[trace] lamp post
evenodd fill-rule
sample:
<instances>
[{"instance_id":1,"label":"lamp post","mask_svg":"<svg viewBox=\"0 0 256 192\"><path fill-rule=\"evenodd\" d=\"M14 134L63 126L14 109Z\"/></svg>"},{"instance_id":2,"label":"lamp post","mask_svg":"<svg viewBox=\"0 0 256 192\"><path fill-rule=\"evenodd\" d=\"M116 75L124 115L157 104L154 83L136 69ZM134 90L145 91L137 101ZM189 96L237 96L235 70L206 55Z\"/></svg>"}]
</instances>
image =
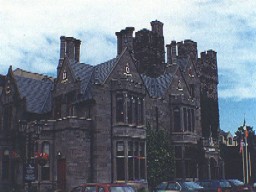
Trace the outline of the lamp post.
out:
<instances>
[{"instance_id":1,"label":"lamp post","mask_svg":"<svg viewBox=\"0 0 256 192\"><path fill-rule=\"evenodd\" d=\"M30 192L31 190L31 182L35 181L36 177L35 174L35 170L34 159L32 159L32 156L34 156L33 151L34 153L34 140L38 138L41 132L42 128L42 123L37 121L29 122L28 122L25 120L19 120L19 131L25 138L25 157L23 166L24 170L23 175L24 182L28 183L28 191Z\"/></svg>"}]
</instances>

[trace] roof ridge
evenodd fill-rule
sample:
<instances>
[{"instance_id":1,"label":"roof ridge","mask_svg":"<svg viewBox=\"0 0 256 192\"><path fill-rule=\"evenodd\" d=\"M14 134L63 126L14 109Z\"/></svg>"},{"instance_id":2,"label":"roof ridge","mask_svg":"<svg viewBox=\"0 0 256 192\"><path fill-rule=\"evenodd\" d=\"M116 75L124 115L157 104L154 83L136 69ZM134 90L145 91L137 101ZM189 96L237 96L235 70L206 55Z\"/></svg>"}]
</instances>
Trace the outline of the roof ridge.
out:
<instances>
[{"instance_id":1,"label":"roof ridge","mask_svg":"<svg viewBox=\"0 0 256 192\"><path fill-rule=\"evenodd\" d=\"M29 77L25 75L28 74L35 75L37 76L43 78L41 79L45 78L54 79L54 77L47 75L35 72L28 71L20 68L15 68L17 69L13 70L14 75L24 77L31 78L33 77ZM20 74L18 73L20 70ZM34 77L33 79L35 79Z\"/></svg>"}]
</instances>

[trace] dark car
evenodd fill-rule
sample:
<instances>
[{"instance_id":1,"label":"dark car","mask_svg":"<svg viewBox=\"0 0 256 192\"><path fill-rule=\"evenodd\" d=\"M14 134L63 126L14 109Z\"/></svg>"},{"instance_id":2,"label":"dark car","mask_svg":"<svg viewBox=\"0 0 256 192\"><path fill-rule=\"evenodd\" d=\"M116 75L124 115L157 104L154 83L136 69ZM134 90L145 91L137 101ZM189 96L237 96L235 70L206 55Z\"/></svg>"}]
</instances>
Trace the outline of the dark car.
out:
<instances>
[{"instance_id":1,"label":"dark car","mask_svg":"<svg viewBox=\"0 0 256 192\"><path fill-rule=\"evenodd\" d=\"M247 185L243 182L237 179L228 179L228 181L231 185L232 189L230 190L233 192L246 192L253 191L249 188L251 187Z\"/></svg>"},{"instance_id":2,"label":"dark car","mask_svg":"<svg viewBox=\"0 0 256 192\"><path fill-rule=\"evenodd\" d=\"M135 188L129 185L122 183L85 183L87 184L82 184L76 187L75 187L70 191L73 192L136 192Z\"/></svg>"},{"instance_id":3,"label":"dark car","mask_svg":"<svg viewBox=\"0 0 256 192\"><path fill-rule=\"evenodd\" d=\"M155 189L154 192L203 192L205 191L203 187L198 184L194 182L188 181L169 181L167 182L163 182L158 185Z\"/></svg>"},{"instance_id":4,"label":"dark car","mask_svg":"<svg viewBox=\"0 0 256 192\"><path fill-rule=\"evenodd\" d=\"M198 184L204 187L206 191L211 192L231 192L231 188L232 188L230 183L226 180L200 180L202 181L197 181Z\"/></svg>"}]
</instances>

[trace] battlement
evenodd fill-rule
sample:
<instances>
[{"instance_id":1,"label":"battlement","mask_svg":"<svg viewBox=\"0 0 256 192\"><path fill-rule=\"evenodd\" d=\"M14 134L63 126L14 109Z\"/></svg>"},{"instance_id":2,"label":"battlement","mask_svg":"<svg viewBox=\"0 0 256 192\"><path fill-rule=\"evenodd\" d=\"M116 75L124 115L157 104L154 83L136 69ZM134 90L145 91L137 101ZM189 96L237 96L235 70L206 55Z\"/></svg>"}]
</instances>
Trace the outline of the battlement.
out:
<instances>
[{"instance_id":1,"label":"battlement","mask_svg":"<svg viewBox=\"0 0 256 192\"><path fill-rule=\"evenodd\" d=\"M210 49L210 50L205 51L200 53L202 61L203 60L205 60L209 58L216 59L217 53L218 52L214 52L216 51Z\"/></svg>"},{"instance_id":2,"label":"battlement","mask_svg":"<svg viewBox=\"0 0 256 192\"><path fill-rule=\"evenodd\" d=\"M153 21L150 23L152 28L152 32L157 34L159 36L163 36L163 23L157 20Z\"/></svg>"},{"instance_id":3,"label":"battlement","mask_svg":"<svg viewBox=\"0 0 256 192\"><path fill-rule=\"evenodd\" d=\"M168 44L166 45L167 49L167 63L172 64L176 63L176 57L190 57L191 60L195 63L196 63L198 56L197 47L197 43L189 39L187 39L185 40L180 42L172 41L171 44Z\"/></svg>"},{"instance_id":4,"label":"battlement","mask_svg":"<svg viewBox=\"0 0 256 192\"><path fill-rule=\"evenodd\" d=\"M183 57L185 57L189 55L191 56L191 52L194 58L197 58L197 43L189 39L186 39L186 40L179 42L177 42L178 56Z\"/></svg>"},{"instance_id":5,"label":"battlement","mask_svg":"<svg viewBox=\"0 0 256 192\"><path fill-rule=\"evenodd\" d=\"M200 53L201 57L201 63L205 65L211 65L215 67L216 69L217 65L217 52L216 52L213 50L208 50Z\"/></svg>"}]
</instances>

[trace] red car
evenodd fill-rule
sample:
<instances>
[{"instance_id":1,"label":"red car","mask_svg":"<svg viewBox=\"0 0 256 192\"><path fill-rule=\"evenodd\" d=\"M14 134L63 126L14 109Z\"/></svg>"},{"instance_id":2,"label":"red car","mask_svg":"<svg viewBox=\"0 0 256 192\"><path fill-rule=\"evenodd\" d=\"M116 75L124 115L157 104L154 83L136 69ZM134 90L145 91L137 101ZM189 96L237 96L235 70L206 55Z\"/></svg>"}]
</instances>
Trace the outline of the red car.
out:
<instances>
[{"instance_id":1,"label":"red car","mask_svg":"<svg viewBox=\"0 0 256 192\"><path fill-rule=\"evenodd\" d=\"M75 187L70 191L73 192L136 192L135 188L131 186L124 183L89 183L85 184L82 184L76 187Z\"/></svg>"},{"instance_id":2,"label":"red car","mask_svg":"<svg viewBox=\"0 0 256 192\"><path fill-rule=\"evenodd\" d=\"M230 183L232 188L231 187L231 192L250 192L251 190L249 186L245 184L241 181L237 179L228 179L229 183Z\"/></svg>"}]
</instances>

